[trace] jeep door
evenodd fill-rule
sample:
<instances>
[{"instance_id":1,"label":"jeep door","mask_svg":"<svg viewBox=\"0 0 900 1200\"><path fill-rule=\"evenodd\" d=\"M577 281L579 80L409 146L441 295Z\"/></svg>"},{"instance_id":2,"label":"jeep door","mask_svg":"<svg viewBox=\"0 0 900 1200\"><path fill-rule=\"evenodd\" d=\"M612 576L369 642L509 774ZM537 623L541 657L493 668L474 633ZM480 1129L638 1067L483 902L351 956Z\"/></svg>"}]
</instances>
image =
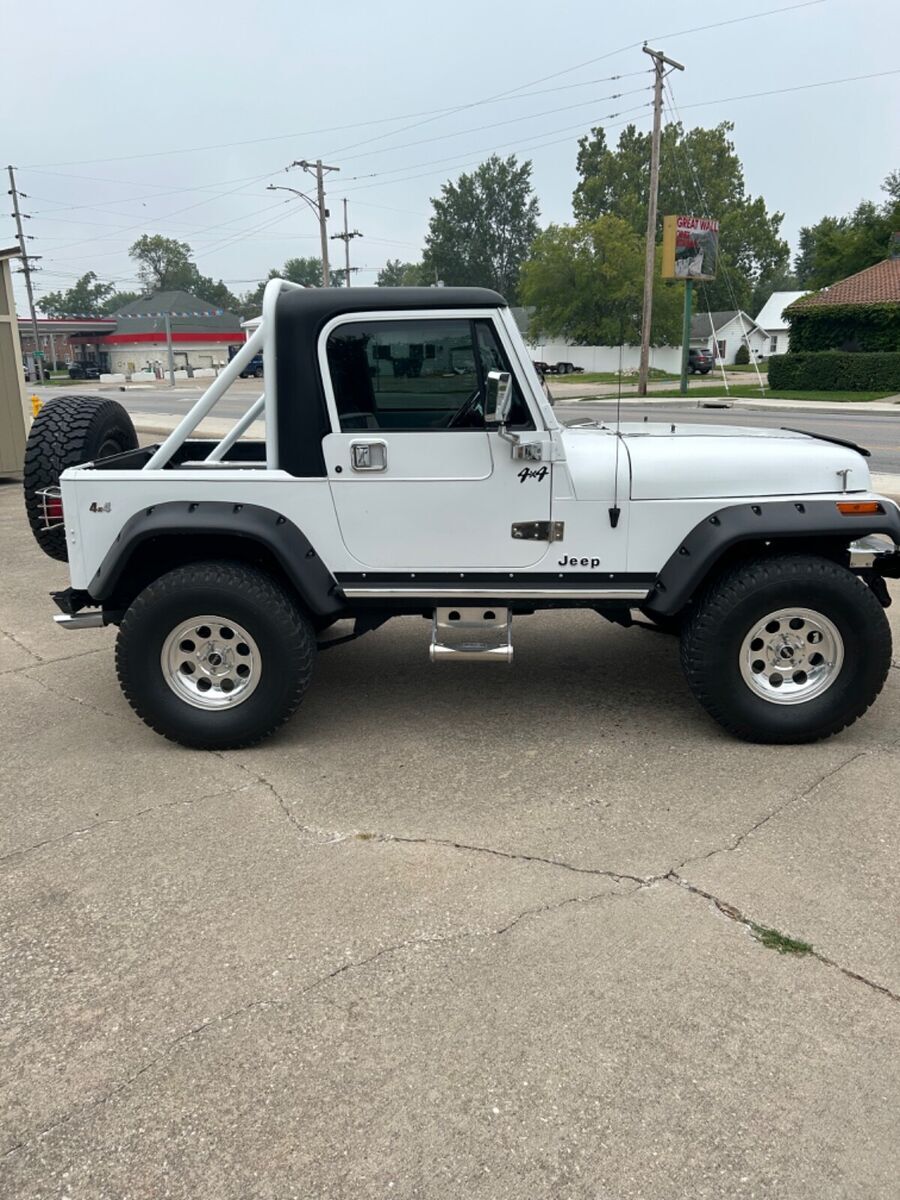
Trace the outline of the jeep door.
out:
<instances>
[{"instance_id":1,"label":"jeep door","mask_svg":"<svg viewBox=\"0 0 900 1200\"><path fill-rule=\"evenodd\" d=\"M375 568L426 569L523 568L537 563L548 553L548 542L512 537L513 523L549 521L551 504L550 437L515 380L510 428L542 444L543 461L513 460L511 444L484 424L487 372L495 368L509 370L511 357L502 332L484 311L370 314L335 318L322 332L319 353L333 430L323 443L331 491L346 550L361 564Z\"/></svg>"}]
</instances>

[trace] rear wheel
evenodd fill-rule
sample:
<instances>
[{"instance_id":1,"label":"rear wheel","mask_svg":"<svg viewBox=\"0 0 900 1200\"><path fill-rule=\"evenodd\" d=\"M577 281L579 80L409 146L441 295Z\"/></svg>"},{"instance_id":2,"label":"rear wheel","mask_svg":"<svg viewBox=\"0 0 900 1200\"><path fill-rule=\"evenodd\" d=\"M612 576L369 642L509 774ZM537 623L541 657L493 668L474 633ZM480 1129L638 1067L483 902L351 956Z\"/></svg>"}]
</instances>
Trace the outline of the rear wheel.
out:
<instances>
[{"instance_id":1,"label":"rear wheel","mask_svg":"<svg viewBox=\"0 0 900 1200\"><path fill-rule=\"evenodd\" d=\"M121 623L116 648L117 669L123 692L138 715L153 729L172 740L193 748L226 749L256 744L284 723L297 709L310 683L317 644L312 625L289 595L273 578L257 569L231 562L209 562L175 569L148 586L129 607Z\"/></svg>"},{"instance_id":2,"label":"rear wheel","mask_svg":"<svg viewBox=\"0 0 900 1200\"><path fill-rule=\"evenodd\" d=\"M692 612L682 633L681 656L687 680L697 699L722 726L745 740L774 743L810 742L829 736L852 724L874 702L884 683L891 661L891 633L882 607L870 589L847 569L827 559L800 555L761 559L739 565L714 583Z\"/></svg>"},{"instance_id":3,"label":"rear wheel","mask_svg":"<svg viewBox=\"0 0 900 1200\"><path fill-rule=\"evenodd\" d=\"M115 400L89 395L64 395L47 402L33 421L26 446L23 482L26 512L34 536L41 548L50 556L61 561L67 560L65 530L61 520L50 528L46 528L41 491L58 485L60 476L66 468L93 461L136 448L138 443L134 426L126 410Z\"/></svg>"}]
</instances>

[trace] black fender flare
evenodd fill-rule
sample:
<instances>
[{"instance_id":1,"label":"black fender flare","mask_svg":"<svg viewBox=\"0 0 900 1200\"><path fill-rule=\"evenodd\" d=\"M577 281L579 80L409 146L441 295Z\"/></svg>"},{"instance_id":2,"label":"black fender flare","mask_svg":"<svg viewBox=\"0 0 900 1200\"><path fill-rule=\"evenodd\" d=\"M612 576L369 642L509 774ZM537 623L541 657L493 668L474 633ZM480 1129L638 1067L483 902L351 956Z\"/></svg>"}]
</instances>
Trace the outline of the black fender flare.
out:
<instances>
[{"instance_id":1,"label":"black fender flare","mask_svg":"<svg viewBox=\"0 0 900 1200\"><path fill-rule=\"evenodd\" d=\"M340 587L305 535L291 520L271 509L253 504L218 501L170 501L144 508L127 520L98 568L87 589L94 600L102 604L113 596L136 551L151 539L167 537L224 535L257 543L272 554L310 611L317 616L335 617L345 609L346 602Z\"/></svg>"},{"instance_id":2,"label":"black fender flare","mask_svg":"<svg viewBox=\"0 0 900 1200\"><path fill-rule=\"evenodd\" d=\"M880 511L875 513L844 515L837 508L838 500L809 500L735 504L719 509L694 527L659 572L643 606L647 611L660 616L672 616L681 611L725 553L742 542L750 543L788 541L801 544L806 539L832 540L847 544L872 533L887 534L900 546L900 509L889 501L880 501ZM852 503L857 497L848 493L845 500Z\"/></svg>"}]
</instances>

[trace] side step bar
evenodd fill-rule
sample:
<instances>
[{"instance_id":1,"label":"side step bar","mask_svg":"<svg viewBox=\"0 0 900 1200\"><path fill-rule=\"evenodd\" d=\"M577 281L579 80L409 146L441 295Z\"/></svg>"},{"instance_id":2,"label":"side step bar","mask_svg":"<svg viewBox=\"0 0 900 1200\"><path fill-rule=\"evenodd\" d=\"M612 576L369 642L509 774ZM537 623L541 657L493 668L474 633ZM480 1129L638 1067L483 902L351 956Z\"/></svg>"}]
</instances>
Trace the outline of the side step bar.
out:
<instances>
[{"instance_id":1,"label":"side step bar","mask_svg":"<svg viewBox=\"0 0 900 1200\"><path fill-rule=\"evenodd\" d=\"M53 619L58 627L69 630L77 630L89 628L99 628L105 626L104 615L102 611L95 611L91 612L80 612L76 614L60 614L54 615Z\"/></svg>"},{"instance_id":2,"label":"side step bar","mask_svg":"<svg viewBox=\"0 0 900 1200\"><path fill-rule=\"evenodd\" d=\"M453 661L491 663L510 665L514 656L511 635L511 611L507 608L479 607L460 607L438 607L434 611L430 658L433 663Z\"/></svg>"}]
</instances>

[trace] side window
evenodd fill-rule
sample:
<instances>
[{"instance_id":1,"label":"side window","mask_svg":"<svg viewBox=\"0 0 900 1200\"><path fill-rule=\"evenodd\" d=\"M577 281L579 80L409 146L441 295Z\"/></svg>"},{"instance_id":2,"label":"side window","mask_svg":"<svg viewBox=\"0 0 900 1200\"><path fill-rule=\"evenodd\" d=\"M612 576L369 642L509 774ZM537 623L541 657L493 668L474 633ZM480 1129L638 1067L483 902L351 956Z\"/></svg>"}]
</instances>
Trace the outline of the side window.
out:
<instances>
[{"instance_id":1,"label":"side window","mask_svg":"<svg viewBox=\"0 0 900 1200\"><path fill-rule=\"evenodd\" d=\"M473 321L458 319L391 320L349 322L336 328L328 337L326 353L342 431L375 430L415 431L449 429L484 429L482 373L477 355Z\"/></svg>"},{"instance_id":2,"label":"side window","mask_svg":"<svg viewBox=\"0 0 900 1200\"><path fill-rule=\"evenodd\" d=\"M475 321L477 342L483 374L486 381L488 372L492 370L510 371L509 363L491 322L483 320ZM534 423L514 372L513 373L513 401L510 413L509 424L511 428L521 430L534 429Z\"/></svg>"}]
</instances>

